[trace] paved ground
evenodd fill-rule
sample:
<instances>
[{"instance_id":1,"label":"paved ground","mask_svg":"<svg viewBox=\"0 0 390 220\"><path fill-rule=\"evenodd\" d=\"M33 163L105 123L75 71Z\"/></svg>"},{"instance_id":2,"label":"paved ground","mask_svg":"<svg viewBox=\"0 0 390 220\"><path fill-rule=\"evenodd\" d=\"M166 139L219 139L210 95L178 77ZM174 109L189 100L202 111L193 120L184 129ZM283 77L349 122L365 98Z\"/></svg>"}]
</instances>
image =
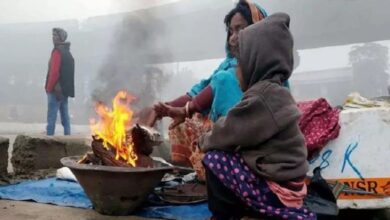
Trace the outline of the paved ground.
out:
<instances>
[{"instance_id":1,"label":"paved ground","mask_svg":"<svg viewBox=\"0 0 390 220\"><path fill-rule=\"evenodd\" d=\"M0 122L0 134L16 134L29 133L33 133L44 134L46 129L46 124L42 123L20 123L14 122L16 123L6 122ZM90 132L89 127L88 125L73 125L72 123L71 127L73 135L74 134L84 133L88 133ZM63 133L63 129L62 125L58 124L56 124L56 135L60 135Z\"/></svg>"},{"instance_id":2,"label":"paved ground","mask_svg":"<svg viewBox=\"0 0 390 220\"><path fill-rule=\"evenodd\" d=\"M100 215L100 214L92 210L73 208L42 204L31 202L25 202L4 200L0 200L0 220L37 220L35 219L44 220L152 220L152 219L133 216L125 216L117 217ZM390 219L390 210L342 210L338 218L335 218L335 220L364 219L365 220L386 220Z\"/></svg>"},{"instance_id":3,"label":"paved ground","mask_svg":"<svg viewBox=\"0 0 390 220\"><path fill-rule=\"evenodd\" d=\"M130 220L144 220L148 219L134 216L128 216L116 217L100 215L100 214L92 210L80 209L76 208L62 207L52 205L40 204L32 202L24 202L4 200L0 200L0 220L33 220L37 219L42 220Z\"/></svg>"}]
</instances>

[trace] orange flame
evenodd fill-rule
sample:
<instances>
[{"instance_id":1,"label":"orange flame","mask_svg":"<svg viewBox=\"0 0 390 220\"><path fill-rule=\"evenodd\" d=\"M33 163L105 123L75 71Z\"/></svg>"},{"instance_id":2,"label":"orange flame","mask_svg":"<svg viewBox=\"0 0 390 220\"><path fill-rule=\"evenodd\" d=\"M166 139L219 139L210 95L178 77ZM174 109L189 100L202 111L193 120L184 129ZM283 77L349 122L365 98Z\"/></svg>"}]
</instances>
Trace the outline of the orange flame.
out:
<instances>
[{"instance_id":1,"label":"orange flame","mask_svg":"<svg viewBox=\"0 0 390 220\"><path fill-rule=\"evenodd\" d=\"M134 150L134 146L133 142L126 137L126 130L131 127L132 123L133 112L130 107L130 104L135 98L126 92L124 91L119 91L116 95L112 102L113 109L109 109L108 107L101 103L96 103L96 113L99 115L100 119L97 123L94 119L90 119L90 127L93 134L96 135L103 140L103 145L108 151L112 146L116 151L116 160L122 159L134 167L136 166L136 162L138 158Z\"/></svg>"}]
</instances>

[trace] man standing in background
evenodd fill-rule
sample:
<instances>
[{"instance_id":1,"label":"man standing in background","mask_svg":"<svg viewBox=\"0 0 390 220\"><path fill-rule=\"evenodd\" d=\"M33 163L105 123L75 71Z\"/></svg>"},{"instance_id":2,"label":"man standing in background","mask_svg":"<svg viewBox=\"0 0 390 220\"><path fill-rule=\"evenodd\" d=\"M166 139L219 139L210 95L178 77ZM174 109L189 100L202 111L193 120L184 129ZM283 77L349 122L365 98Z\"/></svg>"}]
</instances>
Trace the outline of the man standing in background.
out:
<instances>
[{"instance_id":1,"label":"man standing in background","mask_svg":"<svg viewBox=\"0 0 390 220\"><path fill-rule=\"evenodd\" d=\"M74 60L72 55L70 52L70 43L66 42L67 36L67 32L60 28L53 28L52 33L52 38L54 46L49 62L48 71L46 79L45 89L47 94L48 100L47 123L47 135L54 135L58 109L60 111L61 121L64 128L64 135L71 135L70 120L68 109L68 97L74 97Z\"/></svg>"}]
</instances>

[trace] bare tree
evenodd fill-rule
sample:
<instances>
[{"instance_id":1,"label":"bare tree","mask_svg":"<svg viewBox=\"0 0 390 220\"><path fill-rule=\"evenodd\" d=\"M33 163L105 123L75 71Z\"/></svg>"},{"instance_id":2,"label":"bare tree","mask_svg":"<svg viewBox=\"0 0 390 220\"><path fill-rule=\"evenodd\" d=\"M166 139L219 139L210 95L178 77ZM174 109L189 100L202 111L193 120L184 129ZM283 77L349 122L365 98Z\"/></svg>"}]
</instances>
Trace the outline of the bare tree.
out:
<instances>
[{"instance_id":1,"label":"bare tree","mask_svg":"<svg viewBox=\"0 0 390 220\"><path fill-rule=\"evenodd\" d=\"M349 60L352 65L353 69L353 77L354 89L364 96L369 97L374 97L387 95L389 91L387 91L389 83L388 82L389 76L387 72L388 64L388 48L379 44L375 43L367 43L361 46L357 46L353 47L349 54Z\"/></svg>"}]
</instances>

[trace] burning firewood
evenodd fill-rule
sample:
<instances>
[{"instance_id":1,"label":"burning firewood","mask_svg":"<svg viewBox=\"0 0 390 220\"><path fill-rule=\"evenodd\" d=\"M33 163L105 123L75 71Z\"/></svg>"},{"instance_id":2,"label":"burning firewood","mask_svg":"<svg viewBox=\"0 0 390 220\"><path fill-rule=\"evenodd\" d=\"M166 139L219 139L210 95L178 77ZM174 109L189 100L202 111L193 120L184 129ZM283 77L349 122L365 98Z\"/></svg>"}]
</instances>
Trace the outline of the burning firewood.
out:
<instances>
[{"instance_id":1,"label":"burning firewood","mask_svg":"<svg viewBox=\"0 0 390 220\"><path fill-rule=\"evenodd\" d=\"M82 159L77 162L80 164L89 164L98 165L102 165L102 161L97 157L95 155L93 152L88 152L88 153L84 155Z\"/></svg>"},{"instance_id":2,"label":"burning firewood","mask_svg":"<svg viewBox=\"0 0 390 220\"><path fill-rule=\"evenodd\" d=\"M131 129L131 138L134 144L136 153L138 154L142 154L148 156L153 153L153 147L162 144L163 141L161 136L159 132L152 128L144 126L141 126L138 124Z\"/></svg>"},{"instance_id":3,"label":"burning firewood","mask_svg":"<svg viewBox=\"0 0 390 220\"><path fill-rule=\"evenodd\" d=\"M98 139L94 139L92 142L92 146L93 154L100 160L102 165L111 166L127 167L131 167L132 166L122 159L116 159L116 153L111 147L108 149L105 148L103 144L103 141Z\"/></svg>"},{"instance_id":4,"label":"burning firewood","mask_svg":"<svg viewBox=\"0 0 390 220\"><path fill-rule=\"evenodd\" d=\"M153 150L153 146L156 146L162 143L162 139L158 132L153 129L142 126L137 124L129 131L127 133L126 139L133 142L134 150L137 156L135 167L153 167L153 161L150 156ZM100 159L102 165L112 166L129 167L133 166L121 158L116 157L115 147L114 149L111 145L108 150L104 145L103 140L95 136L94 135L92 143L92 148L94 156ZM93 160L91 156L88 157ZM108 142L107 145L110 145Z\"/></svg>"},{"instance_id":5,"label":"burning firewood","mask_svg":"<svg viewBox=\"0 0 390 220\"><path fill-rule=\"evenodd\" d=\"M99 164L108 166L131 167L153 167L153 161L150 155L153 150L153 146L161 145L162 141L161 134L152 128L141 126L137 124L132 126L132 122L133 112L130 108L130 103L134 98L124 91L120 91L113 100L113 106L112 110L101 103L97 103L96 110L100 118L100 122L91 121L91 128L93 135L92 148L93 152L86 155L79 163L94 164Z\"/></svg>"}]
</instances>

